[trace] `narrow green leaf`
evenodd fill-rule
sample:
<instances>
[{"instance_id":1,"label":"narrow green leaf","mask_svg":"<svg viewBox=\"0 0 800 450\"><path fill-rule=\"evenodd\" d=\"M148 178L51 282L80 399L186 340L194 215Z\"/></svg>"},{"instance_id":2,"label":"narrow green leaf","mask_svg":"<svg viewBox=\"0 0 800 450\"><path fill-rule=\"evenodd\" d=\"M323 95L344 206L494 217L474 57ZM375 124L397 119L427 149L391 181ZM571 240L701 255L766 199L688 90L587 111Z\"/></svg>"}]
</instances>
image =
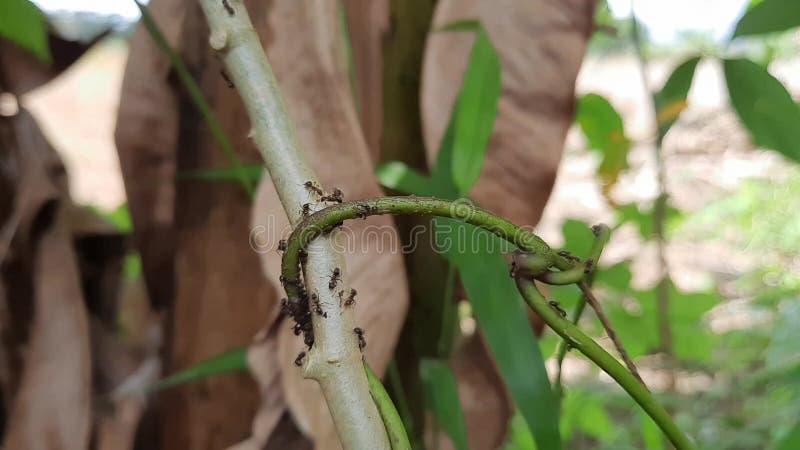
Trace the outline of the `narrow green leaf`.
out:
<instances>
[{"instance_id":1,"label":"narrow green leaf","mask_svg":"<svg viewBox=\"0 0 800 450\"><path fill-rule=\"evenodd\" d=\"M621 171L628 169L627 156L630 146L630 140L626 137L622 118L616 110L606 98L596 94L587 94L579 99L577 111L576 120L587 139L589 148L599 153L602 159L598 170L598 174L607 188L615 184Z\"/></svg>"},{"instance_id":2,"label":"narrow green leaf","mask_svg":"<svg viewBox=\"0 0 800 450\"><path fill-rule=\"evenodd\" d=\"M392 161L377 166L375 172L381 184L385 187L406 193L421 196L432 195L430 186L432 182L430 178L419 173L407 166L404 162Z\"/></svg>"},{"instance_id":3,"label":"narrow green leaf","mask_svg":"<svg viewBox=\"0 0 800 450\"><path fill-rule=\"evenodd\" d=\"M109 223L117 230L122 233L127 234L131 232L133 227L131 218L127 203L123 203L115 209L111 211L104 210L92 205L85 207L94 214Z\"/></svg>"},{"instance_id":4,"label":"narrow green leaf","mask_svg":"<svg viewBox=\"0 0 800 450\"><path fill-rule=\"evenodd\" d=\"M509 427L508 438L503 450L536 450L536 444L526 424L524 419L518 410L516 410Z\"/></svg>"},{"instance_id":5,"label":"narrow green leaf","mask_svg":"<svg viewBox=\"0 0 800 450\"><path fill-rule=\"evenodd\" d=\"M42 13L34 4L27 0L1 0L0 5L0 35L8 39L34 54L41 62L51 63L51 57L48 39L47 27Z\"/></svg>"},{"instance_id":6,"label":"narrow green leaf","mask_svg":"<svg viewBox=\"0 0 800 450\"><path fill-rule=\"evenodd\" d=\"M538 448L555 450L561 448L556 402L549 381L540 349L527 318L526 309L518 290L509 276L509 269L501 251L506 249L504 241L471 225L450 221L453 226L453 242L448 255L459 270L464 287L473 305L473 311L495 360L514 400L536 441Z\"/></svg>"},{"instance_id":7,"label":"narrow green leaf","mask_svg":"<svg viewBox=\"0 0 800 450\"><path fill-rule=\"evenodd\" d=\"M239 181L243 177L250 182L255 184L259 182L264 169L263 165L247 165L245 166L212 169L192 170L182 171L177 174L177 180L181 181L190 180L204 180L208 181L217 180L224 180Z\"/></svg>"},{"instance_id":8,"label":"narrow green leaf","mask_svg":"<svg viewBox=\"0 0 800 450\"><path fill-rule=\"evenodd\" d=\"M433 411L437 422L445 431L451 439L457 450L468 450L466 424L458 394L456 379L450 367L440 360L434 359L423 359L420 364L420 373L424 386L426 400L429 406Z\"/></svg>"},{"instance_id":9,"label":"narrow green leaf","mask_svg":"<svg viewBox=\"0 0 800 450\"><path fill-rule=\"evenodd\" d=\"M796 0L764 0L751 8L746 12L738 22L732 37L733 38L744 36L784 31L795 27L800 26L800 3Z\"/></svg>"},{"instance_id":10,"label":"narrow green leaf","mask_svg":"<svg viewBox=\"0 0 800 450\"><path fill-rule=\"evenodd\" d=\"M654 99L657 110L657 119L659 127L659 140L662 140L668 131L678 118L687 105L687 98L697 66L700 60L700 56L695 56L684 61L675 68L663 87L662 90L654 95Z\"/></svg>"},{"instance_id":11,"label":"narrow green leaf","mask_svg":"<svg viewBox=\"0 0 800 450\"><path fill-rule=\"evenodd\" d=\"M746 59L726 59L724 63L724 71L732 105L743 123L750 133L755 144L761 147L777 151L792 160L800 162L800 109L784 86L764 68Z\"/></svg>"},{"instance_id":12,"label":"narrow green leaf","mask_svg":"<svg viewBox=\"0 0 800 450\"><path fill-rule=\"evenodd\" d=\"M800 424L797 424L774 448L774 450L795 450L800 448Z\"/></svg>"},{"instance_id":13,"label":"narrow green leaf","mask_svg":"<svg viewBox=\"0 0 800 450\"><path fill-rule=\"evenodd\" d=\"M169 388L191 381L206 378L224 373L245 371L248 369L247 356L247 348L236 348L196 364L184 370L158 381L145 389L146 393L152 393Z\"/></svg>"},{"instance_id":14,"label":"narrow green leaf","mask_svg":"<svg viewBox=\"0 0 800 450\"><path fill-rule=\"evenodd\" d=\"M365 361L364 366L367 376L371 396L375 402L384 424L388 437L389 437L392 450L411 450L411 445L409 441L408 435L398 411L381 381Z\"/></svg>"},{"instance_id":15,"label":"narrow green leaf","mask_svg":"<svg viewBox=\"0 0 800 450\"><path fill-rule=\"evenodd\" d=\"M461 191L466 193L478 181L497 113L497 105L501 90L499 58L485 31L480 30L477 35L468 66L465 73L461 91L458 98L455 111L454 148L452 159L452 179Z\"/></svg>"},{"instance_id":16,"label":"narrow green leaf","mask_svg":"<svg viewBox=\"0 0 800 450\"><path fill-rule=\"evenodd\" d=\"M441 27L434 29L434 32L442 32L465 31L473 31L480 30L482 27L478 20L464 20L450 23Z\"/></svg>"}]
</instances>

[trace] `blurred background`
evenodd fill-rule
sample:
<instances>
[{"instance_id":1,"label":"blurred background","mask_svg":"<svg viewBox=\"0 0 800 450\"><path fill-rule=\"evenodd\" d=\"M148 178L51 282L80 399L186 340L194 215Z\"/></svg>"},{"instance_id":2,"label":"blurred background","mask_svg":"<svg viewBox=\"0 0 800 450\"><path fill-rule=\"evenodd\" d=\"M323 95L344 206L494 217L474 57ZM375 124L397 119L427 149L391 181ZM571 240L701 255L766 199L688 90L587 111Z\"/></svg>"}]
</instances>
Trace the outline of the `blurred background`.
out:
<instances>
[{"instance_id":1,"label":"blurred background","mask_svg":"<svg viewBox=\"0 0 800 450\"><path fill-rule=\"evenodd\" d=\"M591 235L588 226L602 221L614 228L595 285L612 323L649 387L659 396L678 423L704 449L800 449L800 155L800 123L787 119L795 134L767 125L746 123L746 115L731 102L732 78L721 58L745 58L777 79L796 105L800 96L800 33L796 25L732 40L741 16L762 2L743 0L634 1L637 22L632 21L631 1L609 0L596 6L593 32L575 82L575 121L569 126L553 187L535 230L549 243L585 255ZM133 0L34 0L52 30L66 40L85 43L100 39L60 76L19 96L3 93L1 107L7 117L20 106L29 111L65 166L71 200L126 233L133 227L127 208L126 190L114 137L131 37L140 15ZM564 394L560 427L565 449L670 449L652 424L610 379L581 356L569 352L563 363ZM700 55L686 98L672 115L653 99L679 64ZM152 334L149 308L134 302L122 305L116 319L135 334ZM523 416L517 411L499 449L536 449ZM558 337L546 330L537 341L551 378L556 374ZM123 259L124 283L134 287L142 273L135 251ZM553 287L550 292L570 314L579 296L578 289ZM476 322L468 302L460 301L458 311L462 336L474 333ZM606 348L613 348L599 323L587 313L580 324ZM660 286L668 293L667 318L659 308ZM763 139L759 126L789 140ZM608 126L613 133L603 141L593 130ZM443 446L458 442L448 428ZM668 134L658 129L671 120ZM771 109L770 98L760 104Z\"/></svg>"}]
</instances>

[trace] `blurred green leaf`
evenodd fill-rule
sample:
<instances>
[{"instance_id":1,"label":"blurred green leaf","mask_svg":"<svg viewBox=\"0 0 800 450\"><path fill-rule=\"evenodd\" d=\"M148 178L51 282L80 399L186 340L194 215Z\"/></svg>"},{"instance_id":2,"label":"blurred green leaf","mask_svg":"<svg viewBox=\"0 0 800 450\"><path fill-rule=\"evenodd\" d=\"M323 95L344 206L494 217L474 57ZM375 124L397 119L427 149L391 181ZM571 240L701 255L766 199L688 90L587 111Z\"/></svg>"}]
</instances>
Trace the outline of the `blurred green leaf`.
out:
<instances>
[{"instance_id":1,"label":"blurred green leaf","mask_svg":"<svg viewBox=\"0 0 800 450\"><path fill-rule=\"evenodd\" d=\"M510 423L507 441L503 449L506 450L536 450L536 444L519 410L515 410L515 413Z\"/></svg>"},{"instance_id":2,"label":"blurred green leaf","mask_svg":"<svg viewBox=\"0 0 800 450\"><path fill-rule=\"evenodd\" d=\"M611 288L617 291L623 292L631 287L632 275L630 269L630 261L623 261L609 267L600 269L596 272L595 279L596 284Z\"/></svg>"},{"instance_id":3,"label":"blurred green leaf","mask_svg":"<svg viewBox=\"0 0 800 450\"><path fill-rule=\"evenodd\" d=\"M623 120L619 114L607 99L597 94L587 94L579 98L576 119L586 137L590 149L598 152L602 159L598 169L598 173L606 188L615 184L621 171L628 167L627 156L631 144L625 134Z\"/></svg>"},{"instance_id":4,"label":"blurred green leaf","mask_svg":"<svg viewBox=\"0 0 800 450\"><path fill-rule=\"evenodd\" d=\"M455 121L452 162L452 179L461 192L467 193L479 178L497 112L497 106L500 93L500 65L499 58L485 31L481 28L478 32L464 77L461 91L457 100L454 115Z\"/></svg>"},{"instance_id":5,"label":"blurred green leaf","mask_svg":"<svg viewBox=\"0 0 800 450\"><path fill-rule=\"evenodd\" d=\"M594 239L590 225L585 222L573 219L566 219L562 225L562 233L564 240L563 248L574 255L584 257L588 254L592 246Z\"/></svg>"},{"instance_id":6,"label":"blurred green leaf","mask_svg":"<svg viewBox=\"0 0 800 450\"><path fill-rule=\"evenodd\" d=\"M568 391L562 407L564 413L561 425L562 434L566 439L573 435L576 430L580 430L584 434L600 439L609 438L613 432L613 426L610 418L597 396L587 395L581 391L572 389Z\"/></svg>"},{"instance_id":7,"label":"blurred green leaf","mask_svg":"<svg viewBox=\"0 0 800 450\"><path fill-rule=\"evenodd\" d=\"M630 204L622 205L616 208L617 221L619 225L630 222L636 225L642 237L648 240L653 238L655 234L654 221L654 211L652 206L644 210L634 203ZM681 212L668 204L665 211L665 222L670 223L681 216Z\"/></svg>"},{"instance_id":8,"label":"blurred green leaf","mask_svg":"<svg viewBox=\"0 0 800 450\"><path fill-rule=\"evenodd\" d=\"M182 171L177 174L177 179L181 181L190 180L204 180L208 181L217 180L223 180L240 181L242 177L255 184L260 181L264 169L264 165L245 165L247 166L207 169Z\"/></svg>"},{"instance_id":9,"label":"blurred green leaf","mask_svg":"<svg viewBox=\"0 0 800 450\"><path fill-rule=\"evenodd\" d=\"M797 424L774 448L774 450L795 450L800 449L800 424Z\"/></svg>"},{"instance_id":10,"label":"blurred green leaf","mask_svg":"<svg viewBox=\"0 0 800 450\"><path fill-rule=\"evenodd\" d=\"M664 445L663 434L653 420L646 414L640 411L639 415L641 422L642 435L645 445L646 450L664 450Z\"/></svg>"},{"instance_id":11,"label":"blurred green leaf","mask_svg":"<svg viewBox=\"0 0 800 450\"><path fill-rule=\"evenodd\" d=\"M396 161L391 161L377 166L375 171L380 183L384 186L401 192L410 193L420 196L433 195L429 193L430 189L431 179L415 171L402 162Z\"/></svg>"},{"instance_id":12,"label":"blurred green leaf","mask_svg":"<svg viewBox=\"0 0 800 450\"><path fill-rule=\"evenodd\" d=\"M700 60L699 55L686 60L677 66L669 77L662 89L654 95L654 99L657 110L657 120L659 127L659 140L662 140L668 131L678 118L687 105L687 98L697 66Z\"/></svg>"},{"instance_id":13,"label":"blurred green leaf","mask_svg":"<svg viewBox=\"0 0 800 450\"><path fill-rule=\"evenodd\" d=\"M432 359L422 359L420 366L420 371L425 391L426 400L435 415L436 421L450 437L457 450L468 450L466 424L458 393L456 379L450 367L440 360Z\"/></svg>"},{"instance_id":14,"label":"blurred green leaf","mask_svg":"<svg viewBox=\"0 0 800 450\"><path fill-rule=\"evenodd\" d=\"M443 32L466 31L475 31L483 29L480 22L476 20L462 20L464 21L459 21L448 24L434 30L436 32Z\"/></svg>"},{"instance_id":15,"label":"blurred green leaf","mask_svg":"<svg viewBox=\"0 0 800 450\"><path fill-rule=\"evenodd\" d=\"M48 39L47 27L42 13L34 4L27 0L1 0L0 5L0 35L8 39L34 54L41 62L51 63L51 57Z\"/></svg>"},{"instance_id":16,"label":"blurred green leaf","mask_svg":"<svg viewBox=\"0 0 800 450\"><path fill-rule=\"evenodd\" d=\"M94 214L112 225L115 229L124 234L127 234L131 232L133 228L132 221L128 207L126 203L123 203L115 209L111 211L106 211L92 205L85 207Z\"/></svg>"},{"instance_id":17,"label":"blurred green leaf","mask_svg":"<svg viewBox=\"0 0 800 450\"><path fill-rule=\"evenodd\" d=\"M519 293L508 274L509 268L500 251L504 244L500 238L467 224L452 221L454 225L453 236L463 236L467 245L463 248L453 247L448 253L451 260L459 269L464 287L473 305L473 311L495 360L514 400L536 441L539 448L560 449L561 445L556 404L538 344L527 317L525 306Z\"/></svg>"},{"instance_id":18,"label":"blurred green leaf","mask_svg":"<svg viewBox=\"0 0 800 450\"><path fill-rule=\"evenodd\" d=\"M794 27L800 26L800 3L796 0L764 0L748 9L738 22L732 37L733 38L744 36L784 31Z\"/></svg>"},{"instance_id":19,"label":"blurred green leaf","mask_svg":"<svg viewBox=\"0 0 800 450\"><path fill-rule=\"evenodd\" d=\"M137 253L130 253L125 256L123 267L123 276L125 280L130 281L138 279L142 273L142 264L140 255Z\"/></svg>"},{"instance_id":20,"label":"blurred green leaf","mask_svg":"<svg viewBox=\"0 0 800 450\"><path fill-rule=\"evenodd\" d=\"M246 371L248 369L247 356L247 348L236 348L196 364L188 368L163 379L145 388L147 393L152 393L169 388L191 381L205 378L230 372Z\"/></svg>"},{"instance_id":21,"label":"blurred green leaf","mask_svg":"<svg viewBox=\"0 0 800 450\"><path fill-rule=\"evenodd\" d=\"M775 150L796 162L800 162L800 109L782 84L764 68L746 59L725 59L724 64L724 71L732 104L744 125L749 131L755 144L765 148Z\"/></svg>"}]
</instances>

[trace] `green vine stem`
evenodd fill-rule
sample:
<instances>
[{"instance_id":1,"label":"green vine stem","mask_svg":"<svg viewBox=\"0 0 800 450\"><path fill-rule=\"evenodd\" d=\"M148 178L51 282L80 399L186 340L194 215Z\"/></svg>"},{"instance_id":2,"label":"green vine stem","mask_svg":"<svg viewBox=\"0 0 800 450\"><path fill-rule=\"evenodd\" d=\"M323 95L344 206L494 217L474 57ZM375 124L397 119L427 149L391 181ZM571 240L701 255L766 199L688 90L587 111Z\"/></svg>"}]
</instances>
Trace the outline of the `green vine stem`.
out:
<instances>
[{"instance_id":1,"label":"green vine stem","mask_svg":"<svg viewBox=\"0 0 800 450\"><path fill-rule=\"evenodd\" d=\"M568 320L564 318L554 309L550 305L535 285L533 281L522 278L517 278L517 285L527 304L558 334L571 346L582 353L616 381L643 409L655 422L677 450L691 450L695 448L688 438L677 426L663 407L659 404L648 390L634 375L594 341Z\"/></svg>"},{"instance_id":2,"label":"green vine stem","mask_svg":"<svg viewBox=\"0 0 800 450\"><path fill-rule=\"evenodd\" d=\"M318 192L305 186L319 187L318 180L307 159L289 116L275 76L242 0L199 0L209 25L209 44L219 55L243 102L251 123L250 137L260 152L289 221L295 226L302 218L305 210L315 211L325 206ZM326 401L343 448L386 450L391 448L381 416L371 396L358 345L353 308L340 308L339 298L327 287L331 273L339 273L341 285L347 286L344 256L332 247L332 236L324 236L308 247L309 256L305 264L305 282L310 291L318 294L317 302L322 314L311 317L314 341L303 366L304 376L318 382ZM324 7L324 2L314 2L309 8Z\"/></svg>"},{"instance_id":3,"label":"green vine stem","mask_svg":"<svg viewBox=\"0 0 800 450\"><path fill-rule=\"evenodd\" d=\"M371 395L377 406L389 437L392 450L411 450L411 445L402 420L390 397L379 378L365 362L364 367L368 378Z\"/></svg>"},{"instance_id":4,"label":"green vine stem","mask_svg":"<svg viewBox=\"0 0 800 450\"><path fill-rule=\"evenodd\" d=\"M313 240L341 225L345 220L383 214L408 215L431 215L455 218L480 227L508 241L524 251L535 255L538 264L537 268L549 273L551 268L567 271L587 262L578 258L565 256L553 250L538 236L484 210L467 204L433 198L413 197L387 197L351 202L330 206L309 216L296 226L287 243L282 263L282 277L288 297L299 301L303 298L302 291L303 284L299 277L301 253ZM635 400L654 421L678 450L691 450L695 447L677 427L664 408L660 406L644 385L611 355L553 308L536 287L533 280L518 273L516 277L517 285L527 304L558 334L572 347L577 349L608 374ZM598 257L608 237L602 238L607 231L598 227L594 234L599 235L591 252Z\"/></svg>"}]
</instances>

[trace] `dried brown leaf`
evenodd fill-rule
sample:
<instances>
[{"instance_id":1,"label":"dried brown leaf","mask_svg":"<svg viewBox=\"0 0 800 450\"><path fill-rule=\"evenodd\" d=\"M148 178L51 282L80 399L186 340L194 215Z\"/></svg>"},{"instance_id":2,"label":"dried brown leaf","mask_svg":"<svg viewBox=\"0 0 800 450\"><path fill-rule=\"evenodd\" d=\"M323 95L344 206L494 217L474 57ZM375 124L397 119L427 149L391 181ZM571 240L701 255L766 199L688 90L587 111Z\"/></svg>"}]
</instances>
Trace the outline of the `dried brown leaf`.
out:
<instances>
[{"instance_id":1,"label":"dried brown leaf","mask_svg":"<svg viewBox=\"0 0 800 450\"><path fill-rule=\"evenodd\" d=\"M566 134L573 120L574 108L574 85L592 28L595 0L439 0L433 24L440 26L467 19L479 19L487 31L500 56L502 89L498 112L481 177L470 193L472 198L488 209L520 225L535 225L538 221L555 179ZM434 33L428 41L423 72L422 97L422 114L428 161L433 162L450 115L475 36L468 32Z\"/></svg>"}]
</instances>

